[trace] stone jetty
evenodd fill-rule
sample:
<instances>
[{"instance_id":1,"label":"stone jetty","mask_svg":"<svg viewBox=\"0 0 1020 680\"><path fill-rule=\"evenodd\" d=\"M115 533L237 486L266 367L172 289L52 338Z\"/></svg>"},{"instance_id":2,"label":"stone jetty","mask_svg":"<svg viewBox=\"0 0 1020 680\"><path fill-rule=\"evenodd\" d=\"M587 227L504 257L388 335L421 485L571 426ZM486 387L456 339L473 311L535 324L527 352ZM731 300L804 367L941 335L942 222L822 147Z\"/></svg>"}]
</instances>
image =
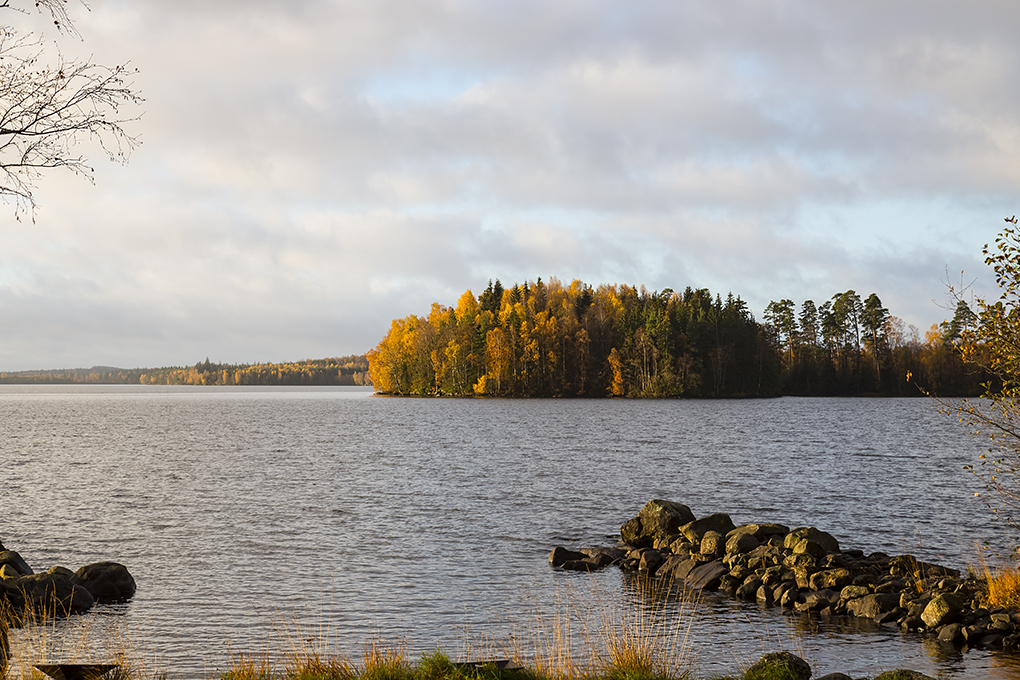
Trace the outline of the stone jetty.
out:
<instances>
[{"instance_id":1,"label":"stone jetty","mask_svg":"<svg viewBox=\"0 0 1020 680\"><path fill-rule=\"evenodd\" d=\"M727 596L822 618L841 616L868 618L878 623L934 636L943 644L961 647L1020 648L1020 612L985 607L982 600L986 590L985 580L942 566L923 562L911 555L895 555L842 548L832 535L813 527L794 528L774 523L734 525L728 514L719 513L697 518L685 504L657 499L648 501L636 516L621 526L621 542L615 547L594 547L573 551L557 546L548 557L553 568L589 572L613 565L654 578L682 582L686 587L714 591Z\"/></svg>"}]
</instances>

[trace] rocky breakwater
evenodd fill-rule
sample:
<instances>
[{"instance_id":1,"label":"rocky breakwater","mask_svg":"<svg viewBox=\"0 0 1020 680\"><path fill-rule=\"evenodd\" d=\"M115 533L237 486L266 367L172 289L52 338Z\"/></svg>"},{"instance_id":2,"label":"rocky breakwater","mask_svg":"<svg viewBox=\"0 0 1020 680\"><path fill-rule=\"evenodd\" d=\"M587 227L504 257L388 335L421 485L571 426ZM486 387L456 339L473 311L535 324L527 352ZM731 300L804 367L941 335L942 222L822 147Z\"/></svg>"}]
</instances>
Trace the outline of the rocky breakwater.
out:
<instances>
[{"instance_id":1,"label":"rocky breakwater","mask_svg":"<svg viewBox=\"0 0 1020 680\"><path fill-rule=\"evenodd\" d=\"M857 617L934 636L947 645L1020 648L1020 612L985 606L986 582L976 577L964 577L955 569L923 562L911 555L866 554L857 549L843 549L832 535L813 527L793 528L777 523L759 523L736 526L725 512L697 518L685 504L656 499L646 503L638 515L621 526L621 541L615 548L596 547L573 551L555 547L549 557L552 566L566 570L591 571L613 565L659 579L681 580L686 587L703 589L804 615Z\"/></svg>"},{"instance_id":2,"label":"rocky breakwater","mask_svg":"<svg viewBox=\"0 0 1020 680\"><path fill-rule=\"evenodd\" d=\"M43 573L36 573L18 553L7 549L0 543L0 609L8 611L14 624L25 621L52 616L64 616L86 612L97 603L109 603L122 602L131 598L136 592L135 581L124 565L112 562L103 562L86 565L75 571L60 566L54 567Z\"/></svg>"}]
</instances>

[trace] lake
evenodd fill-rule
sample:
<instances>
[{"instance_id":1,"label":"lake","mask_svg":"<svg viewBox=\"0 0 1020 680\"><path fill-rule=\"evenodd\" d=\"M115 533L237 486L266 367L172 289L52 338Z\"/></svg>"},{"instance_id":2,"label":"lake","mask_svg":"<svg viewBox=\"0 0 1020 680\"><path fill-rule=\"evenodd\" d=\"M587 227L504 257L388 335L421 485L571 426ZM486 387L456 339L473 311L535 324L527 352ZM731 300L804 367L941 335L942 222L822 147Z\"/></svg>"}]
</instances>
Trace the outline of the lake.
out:
<instances>
[{"instance_id":1,"label":"lake","mask_svg":"<svg viewBox=\"0 0 1020 680\"><path fill-rule=\"evenodd\" d=\"M302 621L339 650L357 655L373 639L407 646L410 655L440 647L455 656L483 639L506 640L547 612L596 588L643 607L641 589L614 567L596 576L553 571L546 560L553 546L611 545L621 525L653 497L686 503L697 516L728 511L736 524L758 521L817 527L836 535L842 547L914 555L960 569L975 562L979 542L1009 552L1016 540L973 495L981 486L963 467L983 451L983 445L924 399L783 399L738 401L386 399L364 388L281 388L113 386L0 386L0 459L3 507L0 540L38 570L110 560L127 564L139 587L130 604L99 607L89 626L100 631L113 627L177 678L205 678L223 671L231 654L266 647L266 640ZM784 615L781 611L706 596L691 624L691 649L701 676L732 672L765 651L791 650L809 660L817 676L837 670L857 676L903 666L956 678L1008 678L1020 674L1020 657L1001 653L948 651L911 633L842 621L822 623Z\"/></svg>"}]
</instances>

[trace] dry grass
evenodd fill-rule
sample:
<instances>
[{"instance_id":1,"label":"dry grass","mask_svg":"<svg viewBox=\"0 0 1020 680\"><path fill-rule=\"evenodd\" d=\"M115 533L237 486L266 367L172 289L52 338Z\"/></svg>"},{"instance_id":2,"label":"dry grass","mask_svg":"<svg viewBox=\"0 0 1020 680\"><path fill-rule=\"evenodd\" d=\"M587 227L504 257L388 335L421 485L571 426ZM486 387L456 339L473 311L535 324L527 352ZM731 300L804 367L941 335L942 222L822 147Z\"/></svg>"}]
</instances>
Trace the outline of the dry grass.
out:
<instances>
[{"instance_id":1,"label":"dry grass","mask_svg":"<svg viewBox=\"0 0 1020 680\"><path fill-rule=\"evenodd\" d=\"M477 667L460 664L438 651L411 660L405 644L367 643L358 659L336 652L329 626L322 624L322 617L306 613L300 617L275 617L272 623L275 638L260 645L265 652L257 654L233 654L222 680L681 680L688 677L692 666L689 640L695 602L687 599L677 590L650 580L631 581L622 588L602 578L567 581L551 603L532 596L533 617L516 626L508 640L481 640L465 646L473 658L510 658L518 668L500 670L494 665Z\"/></svg>"},{"instance_id":2,"label":"dry grass","mask_svg":"<svg viewBox=\"0 0 1020 680\"><path fill-rule=\"evenodd\" d=\"M630 589L609 587L604 577L587 579L581 587L569 580L554 600L551 613L545 606L535 606L535 617L521 635L515 635L506 655L545 680L573 680L579 678L601 678L607 680L676 680L689 677L693 666L690 632L698 602L673 585L642 578L630 581Z\"/></svg>"},{"instance_id":3,"label":"dry grass","mask_svg":"<svg viewBox=\"0 0 1020 680\"><path fill-rule=\"evenodd\" d=\"M456 663L440 651L410 659L405 644L367 643L357 659L335 651L335 634L322 615L309 614L275 617L268 628L271 639L258 641L246 651L230 652L227 668L218 676L224 680L683 680L691 675L690 631L697 602L687 599L681 591L653 580L624 577L622 584L605 575L590 579L567 579L552 603L534 597L534 617L518 626L508 640L491 640L465 645L473 658L509 658L519 667L501 670L494 665L479 667ZM104 680L165 680L168 674L155 663L145 663L116 618L96 613L62 618L32 611L14 620L10 633L11 661L5 680L47 680L34 666L45 663L115 663L121 666Z\"/></svg>"},{"instance_id":4,"label":"dry grass","mask_svg":"<svg viewBox=\"0 0 1020 680\"><path fill-rule=\"evenodd\" d=\"M983 552L979 552L980 572L986 584L987 590L983 599L986 606L994 608L1002 608L1014 610L1020 610L1020 570L1014 560L1005 560L995 567L990 566Z\"/></svg>"},{"instance_id":5,"label":"dry grass","mask_svg":"<svg viewBox=\"0 0 1020 680\"><path fill-rule=\"evenodd\" d=\"M115 664L119 667L106 676L104 680L165 680L167 674L155 657L147 661L146 656L131 640L118 619L93 612L87 614L66 617L53 615L55 607L52 611L27 609L23 612L14 612L9 609L0 612L1 625L6 628L11 652L6 676L7 680L50 680L34 665L54 663Z\"/></svg>"}]
</instances>

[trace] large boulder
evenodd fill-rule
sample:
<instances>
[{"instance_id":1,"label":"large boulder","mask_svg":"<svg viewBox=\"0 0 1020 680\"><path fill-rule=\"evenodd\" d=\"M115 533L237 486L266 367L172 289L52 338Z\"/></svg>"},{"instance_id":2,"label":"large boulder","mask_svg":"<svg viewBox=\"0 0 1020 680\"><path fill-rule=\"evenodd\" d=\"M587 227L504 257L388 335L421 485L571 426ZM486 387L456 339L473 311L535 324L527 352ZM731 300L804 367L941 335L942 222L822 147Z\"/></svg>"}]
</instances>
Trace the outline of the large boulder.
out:
<instances>
[{"instance_id":1,"label":"large boulder","mask_svg":"<svg viewBox=\"0 0 1020 680\"><path fill-rule=\"evenodd\" d=\"M690 521L679 529L680 533L693 543L700 543L705 534L710 531L716 531L724 536L736 528L728 514L724 513L717 513L696 520Z\"/></svg>"},{"instance_id":2,"label":"large boulder","mask_svg":"<svg viewBox=\"0 0 1020 680\"><path fill-rule=\"evenodd\" d=\"M656 539L662 539L679 534L679 528L695 519L694 515L688 507L679 503L658 499L652 499L645 504L640 511L638 517L631 519L621 527L621 536L625 542L636 547L651 547Z\"/></svg>"},{"instance_id":3,"label":"large boulder","mask_svg":"<svg viewBox=\"0 0 1020 680\"><path fill-rule=\"evenodd\" d=\"M805 553L818 557L839 552L838 542L832 535L812 527L804 527L793 530L784 538L784 547L796 554Z\"/></svg>"},{"instance_id":4,"label":"large boulder","mask_svg":"<svg viewBox=\"0 0 1020 680\"><path fill-rule=\"evenodd\" d=\"M84 587L75 583L72 579L62 575L45 573L20 577L12 584L23 596L25 605L43 617L79 614L89 610L96 601L92 594Z\"/></svg>"},{"instance_id":5,"label":"large boulder","mask_svg":"<svg viewBox=\"0 0 1020 680\"><path fill-rule=\"evenodd\" d=\"M97 602L104 603L120 602L130 599L136 593L136 585L133 578L124 565L113 562L101 562L84 566L77 570L74 575L77 583L86 589Z\"/></svg>"},{"instance_id":6,"label":"large boulder","mask_svg":"<svg viewBox=\"0 0 1020 680\"><path fill-rule=\"evenodd\" d=\"M742 677L746 680L810 680L812 672L809 664L801 658L789 652L772 652L764 655L753 665L745 671Z\"/></svg>"}]
</instances>

